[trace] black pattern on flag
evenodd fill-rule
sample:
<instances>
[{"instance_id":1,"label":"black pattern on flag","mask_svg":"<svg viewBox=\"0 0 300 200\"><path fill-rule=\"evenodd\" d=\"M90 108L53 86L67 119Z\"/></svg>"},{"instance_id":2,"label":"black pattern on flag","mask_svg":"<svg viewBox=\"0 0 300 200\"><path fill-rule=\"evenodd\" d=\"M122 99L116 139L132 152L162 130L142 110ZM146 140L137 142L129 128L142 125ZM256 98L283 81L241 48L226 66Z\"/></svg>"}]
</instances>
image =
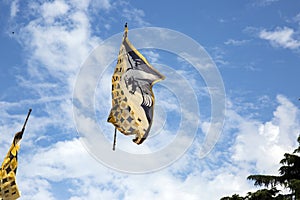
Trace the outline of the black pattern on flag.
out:
<instances>
[{"instance_id":1,"label":"black pattern on flag","mask_svg":"<svg viewBox=\"0 0 300 200\"><path fill-rule=\"evenodd\" d=\"M129 41L127 37L128 29L126 25L123 38L119 53L116 67L112 79L112 107L108 118L108 122L112 123L120 132L126 135L133 135L137 136L133 140L136 144L141 144L147 137L151 127L153 119L154 99L154 95L152 91L152 86L157 82L164 79L164 76L152 67L144 57Z\"/></svg>"},{"instance_id":2,"label":"black pattern on flag","mask_svg":"<svg viewBox=\"0 0 300 200\"><path fill-rule=\"evenodd\" d=\"M3 162L1 167L0 178L0 199L5 200L14 200L20 197L20 193L17 186L16 181L16 176L18 160L17 158L19 149L20 147L20 140L22 139L23 131L16 133L12 144Z\"/></svg>"}]
</instances>

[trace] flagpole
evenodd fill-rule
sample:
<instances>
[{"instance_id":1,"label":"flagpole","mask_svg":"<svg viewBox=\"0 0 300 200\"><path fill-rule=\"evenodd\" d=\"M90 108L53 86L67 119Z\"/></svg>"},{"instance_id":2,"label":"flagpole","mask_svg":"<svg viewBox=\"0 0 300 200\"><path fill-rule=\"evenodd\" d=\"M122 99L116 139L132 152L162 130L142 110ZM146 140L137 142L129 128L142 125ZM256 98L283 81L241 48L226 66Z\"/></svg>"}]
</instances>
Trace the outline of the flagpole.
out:
<instances>
[{"instance_id":1,"label":"flagpole","mask_svg":"<svg viewBox=\"0 0 300 200\"><path fill-rule=\"evenodd\" d=\"M22 132L24 132L28 119L31 113L32 109L29 109L26 119L23 125Z\"/></svg>"},{"instance_id":2,"label":"flagpole","mask_svg":"<svg viewBox=\"0 0 300 200\"><path fill-rule=\"evenodd\" d=\"M113 151L115 151L116 141L116 134L117 136L116 132L117 134L117 129L115 128L114 136L113 147Z\"/></svg>"},{"instance_id":3,"label":"flagpole","mask_svg":"<svg viewBox=\"0 0 300 200\"><path fill-rule=\"evenodd\" d=\"M15 145L22 139L23 133L24 133L27 122L32 110L33 109L29 109L27 116L24 123L21 131L16 133L14 138L13 142Z\"/></svg>"}]
</instances>

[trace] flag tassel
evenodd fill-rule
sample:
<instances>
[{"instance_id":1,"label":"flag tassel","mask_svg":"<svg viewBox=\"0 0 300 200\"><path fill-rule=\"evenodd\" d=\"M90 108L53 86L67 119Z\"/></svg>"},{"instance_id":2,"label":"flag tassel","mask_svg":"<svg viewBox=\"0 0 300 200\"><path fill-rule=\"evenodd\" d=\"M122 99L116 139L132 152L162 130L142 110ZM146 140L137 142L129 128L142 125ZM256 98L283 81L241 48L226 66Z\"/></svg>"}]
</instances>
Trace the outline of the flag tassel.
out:
<instances>
[{"instance_id":1,"label":"flag tassel","mask_svg":"<svg viewBox=\"0 0 300 200\"><path fill-rule=\"evenodd\" d=\"M114 136L113 147L113 151L115 151L116 141L116 134L117 136L116 132L117 134L117 129L115 128Z\"/></svg>"}]
</instances>

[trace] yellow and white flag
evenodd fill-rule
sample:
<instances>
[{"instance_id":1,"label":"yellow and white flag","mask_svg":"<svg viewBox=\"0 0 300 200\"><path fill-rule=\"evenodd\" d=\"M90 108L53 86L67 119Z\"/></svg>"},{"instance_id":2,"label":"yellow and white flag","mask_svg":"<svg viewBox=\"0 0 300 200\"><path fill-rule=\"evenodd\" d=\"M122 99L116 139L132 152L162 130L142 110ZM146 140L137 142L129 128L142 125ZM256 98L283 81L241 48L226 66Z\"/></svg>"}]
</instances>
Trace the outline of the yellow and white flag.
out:
<instances>
[{"instance_id":1,"label":"yellow and white flag","mask_svg":"<svg viewBox=\"0 0 300 200\"><path fill-rule=\"evenodd\" d=\"M123 38L119 53L116 67L112 79L112 107L107 121L113 124L117 130L126 135L133 135L137 136L132 140L137 144L141 144L147 137L150 130L153 119L154 99L154 95L152 91L152 86L157 82L164 79L165 77L152 67L145 58L129 41L127 36L128 32L127 24L126 24Z\"/></svg>"},{"instance_id":2,"label":"yellow and white flag","mask_svg":"<svg viewBox=\"0 0 300 200\"><path fill-rule=\"evenodd\" d=\"M20 149L20 140L22 139L23 131L22 131L15 134L13 142L3 162L1 167L0 178L0 199L3 200L14 200L20 197L20 195L16 182L16 174L18 162L17 158L19 147Z\"/></svg>"}]
</instances>

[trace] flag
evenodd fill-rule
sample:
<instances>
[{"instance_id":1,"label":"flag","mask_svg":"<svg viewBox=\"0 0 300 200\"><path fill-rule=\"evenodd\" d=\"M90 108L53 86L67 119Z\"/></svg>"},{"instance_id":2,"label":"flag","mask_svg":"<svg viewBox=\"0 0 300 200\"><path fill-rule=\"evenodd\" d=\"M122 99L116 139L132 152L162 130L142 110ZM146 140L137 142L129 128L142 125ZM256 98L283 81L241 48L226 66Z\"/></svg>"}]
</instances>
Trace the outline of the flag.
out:
<instances>
[{"instance_id":1,"label":"flag","mask_svg":"<svg viewBox=\"0 0 300 200\"><path fill-rule=\"evenodd\" d=\"M150 130L153 119L154 101L154 95L152 91L152 86L159 81L164 79L164 76L151 66L145 58L129 41L127 36L128 32L127 22L126 24L122 42L119 53L116 67L112 79L112 107L107 121L113 124L117 130L126 135L135 135L135 139L132 140L137 144L141 144L147 137Z\"/></svg>"},{"instance_id":2,"label":"flag","mask_svg":"<svg viewBox=\"0 0 300 200\"><path fill-rule=\"evenodd\" d=\"M20 197L20 195L16 182L16 174L18 161L17 159L18 151L20 147L20 142L22 138L23 132L24 131L22 131L15 134L13 142L3 162L1 167L0 180L0 199L5 200L14 200Z\"/></svg>"}]
</instances>

